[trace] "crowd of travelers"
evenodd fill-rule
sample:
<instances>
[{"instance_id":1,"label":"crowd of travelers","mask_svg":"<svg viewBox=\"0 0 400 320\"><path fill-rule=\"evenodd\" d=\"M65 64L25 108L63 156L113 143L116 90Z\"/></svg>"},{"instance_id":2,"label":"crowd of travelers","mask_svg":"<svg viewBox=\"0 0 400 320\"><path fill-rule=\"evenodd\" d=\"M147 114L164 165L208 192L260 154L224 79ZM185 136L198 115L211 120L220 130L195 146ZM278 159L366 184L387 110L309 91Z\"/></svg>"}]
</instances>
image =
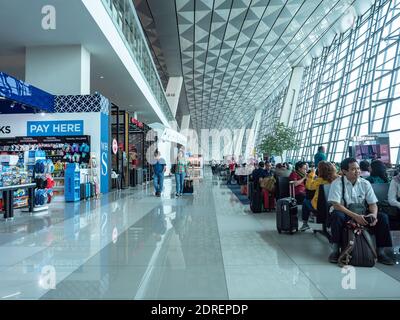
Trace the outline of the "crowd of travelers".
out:
<instances>
[{"instance_id":1,"label":"crowd of travelers","mask_svg":"<svg viewBox=\"0 0 400 320\"><path fill-rule=\"evenodd\" d=\"M332 206L330 223L332 252L329 257L330 262L337 263L340 254L344 227L349 220L367 228L370 233L375 235L377 257L379 262L389 265L396 264L393 254L388 214L378 208L378 201L371 184L390 183L388 194L388 205L397 212L397 216L400 217L400 174L394 174L392 179L388 176L386 166L380 159L370 161L364 160L359 162L353 158L346 158L340 163L328 162L324 147L320 146L313 162L300 161L294 164L290 163L272 163L268 160L246 166L246 164L236 164L233 158L229 164L228 185L235 181L241 185L247 185L246 177L252 179L254 188L260 190L266 211L275 210L276 202L276 182L279 177L288 177L290 182L294 184L294 197L302 209L302 225L298 231L304 232L310 228L309 223L310 215L317 210L320 185L331 184L327 202ZM214 174L216 169L216 165L212 166Z\"/></svg>"}]
</instances>

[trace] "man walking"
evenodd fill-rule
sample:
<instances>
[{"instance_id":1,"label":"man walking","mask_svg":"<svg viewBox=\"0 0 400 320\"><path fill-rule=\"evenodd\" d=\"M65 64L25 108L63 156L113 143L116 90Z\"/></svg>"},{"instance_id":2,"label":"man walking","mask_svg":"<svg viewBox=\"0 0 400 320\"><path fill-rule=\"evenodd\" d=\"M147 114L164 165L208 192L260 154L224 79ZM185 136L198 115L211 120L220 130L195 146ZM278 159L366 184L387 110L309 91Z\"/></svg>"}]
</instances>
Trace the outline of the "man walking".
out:
<instances>
[{"instance_id":1,"label":"man walking","mask_svg":"<svg viewBox=\"0 0 400 320\"><path fill-rule=\"evenodd\" d=\"M157 149L154 153L155 158L152 165L153 165L153 172L154 170L153 180L155 191L155 196L160 197L163 189L164 173L166 169L166 163L164 158L162 158L160 153Z\"/></svg>"}]
</instances>

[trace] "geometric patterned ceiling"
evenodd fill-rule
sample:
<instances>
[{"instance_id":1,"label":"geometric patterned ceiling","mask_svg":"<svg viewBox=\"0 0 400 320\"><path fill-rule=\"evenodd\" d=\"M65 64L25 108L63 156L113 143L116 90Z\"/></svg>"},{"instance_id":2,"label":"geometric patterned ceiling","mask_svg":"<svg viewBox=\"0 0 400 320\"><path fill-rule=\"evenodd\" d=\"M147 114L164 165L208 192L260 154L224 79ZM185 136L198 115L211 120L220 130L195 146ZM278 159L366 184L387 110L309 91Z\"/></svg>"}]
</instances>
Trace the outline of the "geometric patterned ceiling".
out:
<instances>
[{"instance_id":1,"label":"geometric patterned ceiling","mask_svg":"<svg viewBox=\"0 0 400 320\"><path fill-rule=\"evenodd\" d=\"M291 71L291 67L296 65L315 50L332 35L332 28L343 14L350 8L354 1L327 0L175 0L183 74L191 117L194 129L211 128L232 128L248 127L254 117L256 110L263 107L264 102L279 86L288 81Z\"/></svg>"}]
</instances>

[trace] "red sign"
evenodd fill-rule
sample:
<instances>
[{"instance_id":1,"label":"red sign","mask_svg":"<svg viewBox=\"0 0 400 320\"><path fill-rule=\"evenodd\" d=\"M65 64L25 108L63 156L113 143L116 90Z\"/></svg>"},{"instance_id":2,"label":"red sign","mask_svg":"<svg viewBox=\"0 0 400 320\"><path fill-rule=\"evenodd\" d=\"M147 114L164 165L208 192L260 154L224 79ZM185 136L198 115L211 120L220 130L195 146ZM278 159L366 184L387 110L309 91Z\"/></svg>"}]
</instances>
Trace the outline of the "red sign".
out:
<instances>
[{"instance_id":1,"label":"red sign","mask_svg":"<svg viewBox=\"0 0 400 320\"><path fill-rule=\"evenodd\" d=\"M114 154L117 154L118 150L118 144L116 139L113 139L112 148Z\"/></svg>"},{"instance_id":2,"label":"red sign","mask_svg":"<svg viewBox=\"0 0 400 320\"><path fill-rule=\"evenodd\" d=\"M131 118L131 123L134 124L140 128L143 128L144 127L143 123L134 118Z\"/></svg>"}]
</instances>

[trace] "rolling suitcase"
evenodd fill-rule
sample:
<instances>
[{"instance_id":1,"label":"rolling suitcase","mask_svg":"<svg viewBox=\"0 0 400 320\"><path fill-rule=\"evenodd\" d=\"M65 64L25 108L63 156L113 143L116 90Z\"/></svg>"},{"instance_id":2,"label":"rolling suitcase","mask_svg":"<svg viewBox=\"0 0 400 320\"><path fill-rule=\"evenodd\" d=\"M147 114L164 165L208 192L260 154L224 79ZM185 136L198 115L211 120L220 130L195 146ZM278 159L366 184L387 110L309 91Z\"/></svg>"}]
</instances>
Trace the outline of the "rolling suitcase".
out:
<instances>
[{"instance_id":1,"label":"rolling suitcase","mask_svg":"<svg viewBox=\"0 0 400 320\"><path fill-rule=\"evenodd\" d=\"M253 199L252 198L254 187L254 186L252 181L248 182L248 191L247 195L249 200Z\"/></svg>"},{"instance_id":2,"label":"rolling suitcase","mask_svg":"<svg viewBox=\"0 0 400 320\"><path fill-rule=\"evenodd\" d=\"M84 200L85 198L86 192L85 187L86 189L86 185L85 183L81 183L80 186L80 200Z\"/></svg>"},{"instance_id":3,"label":"rolling suitcase","mask_svg":"<svg viewBox=\"0 0 400 320\"><path fill-rule=\"evenodd\" d=\"M184 178L184 182L183 193L186 194L192 194L194 190L193 189L193 180L189 178L185 179Z\"/></svg>"},{"instance_id":4,"label":"rolling suitcase","mask_svg":"<svg viewBox=\"0 0 400 320\"><path fill-rule=\"evenodd\" d=\"M261 213L262 209L262 201L261 190L259 186L258 187L254 186L253 189L253 190L250 203L250 208L253 213Z\"/></svg>"},{"instance_id":5,"label":"rolling suitcase","mask_svg":"<svg viewBox=\"0 0 400 320\"><path fill-rule=\"evenodd\" d=\"M293 195L295 195L294 184L290 182L289 186L290 192L290 197L281 198L277 201L276 208L276 223L278 232L280 233L283 231L288 232L291 234L298 231L298 219L297 215L298 213L297 202Z\"/></svg>"}]
</instances>

